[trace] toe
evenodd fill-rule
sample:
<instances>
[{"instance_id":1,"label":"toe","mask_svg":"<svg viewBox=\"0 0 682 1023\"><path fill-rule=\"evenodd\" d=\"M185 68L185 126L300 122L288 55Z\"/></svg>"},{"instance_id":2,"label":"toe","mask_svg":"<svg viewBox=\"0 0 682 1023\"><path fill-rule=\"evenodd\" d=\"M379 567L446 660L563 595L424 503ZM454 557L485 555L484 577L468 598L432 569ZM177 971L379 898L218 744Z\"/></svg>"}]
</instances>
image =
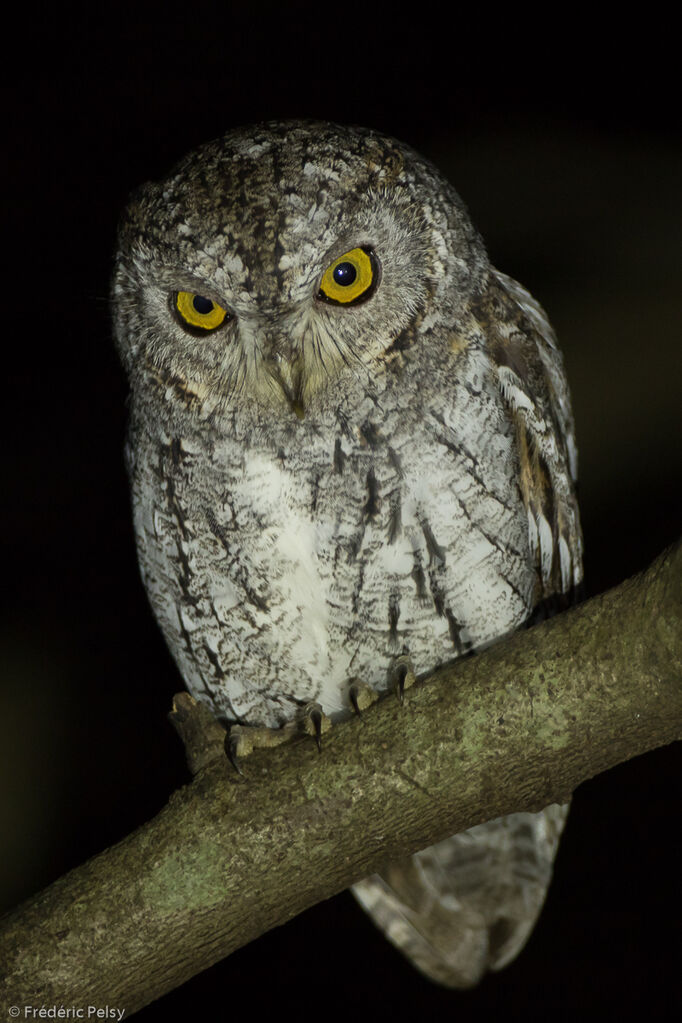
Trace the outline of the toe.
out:
<instances>
[{"instance_id":1,"label":"toe","mask_svg":"<svg viewBox=\"0 0 682 1023\"><path fill-rule=\"evenodd\" d=\"M379 694L370 686L358 679L354 679L349 686L349 699L354 712L359 715L371 705L378 700Z\"/></svg>"},{"instance_id":2,"label":"toe","mask_svg":"<svg viewBox=\"0 0 682 1023\"><path fill-rule=\"evenodd\" d=\"M391 671L393 683L393 688L402 704L404 691L412 686L416 682L416 677L413 664L411 658L406 653L394 659Z\"/></svg>"},{"instance_id":3,"label":"toe","mask_svg":"<svg viewBox=\"0 0 682 1023\"><path fill-rule=\"evenodd\" d=\"M321 739L323 734L331 729L331 721L325 714L320 704L316 702L310 702L303 709L301 721L302 721L302 728L305 733L314 737L319 751L321 751Z\"/></svg>"}]
</instances>

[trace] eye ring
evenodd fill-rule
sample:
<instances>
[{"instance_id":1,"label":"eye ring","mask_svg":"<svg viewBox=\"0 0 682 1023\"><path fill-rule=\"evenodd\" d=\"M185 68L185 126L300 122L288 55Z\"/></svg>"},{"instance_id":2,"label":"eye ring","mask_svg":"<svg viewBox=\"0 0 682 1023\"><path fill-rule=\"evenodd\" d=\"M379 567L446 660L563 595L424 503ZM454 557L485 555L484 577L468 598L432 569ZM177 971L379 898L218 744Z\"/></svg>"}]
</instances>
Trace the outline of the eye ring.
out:
<instances>
[{"instance_id":1,"label":"eye ring","mask_svg":"<svg viewBox=\"0 0 682 1023\"><path fill-rule=\"evenodd\" d=\"M171 307L180 325L191 334L202 336L213 332L222 326L229 317L228 311L213 300L203 295L188 291L179 291L172 294L171 299Z\"/></svg>"},{"instance_id":2,"label":"eye ring","mask_svg":"<svg viewBox=\"0 0 682 1023\"><path fill-rule=\"evenodd\" d=\"M333 261L322 276L317 296L319 300L335 305L344 306L352 306L360 304L370 298L376 289L380 278L380 265L372 248L363 246L354 248L343 254Z\"/></svg>"}]
</instances>

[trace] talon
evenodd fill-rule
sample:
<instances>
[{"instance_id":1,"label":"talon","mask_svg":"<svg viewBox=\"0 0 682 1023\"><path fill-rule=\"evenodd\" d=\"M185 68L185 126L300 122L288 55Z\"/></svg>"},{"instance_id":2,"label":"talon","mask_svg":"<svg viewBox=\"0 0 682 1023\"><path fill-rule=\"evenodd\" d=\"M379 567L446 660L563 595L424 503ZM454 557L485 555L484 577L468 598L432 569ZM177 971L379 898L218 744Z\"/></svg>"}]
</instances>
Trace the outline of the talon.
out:
<instances>
[{"instance_id":1,"label":"talon","mask_svg":"<svg viewBox=\"0 0 682 1023\"><path fill-rule=\"evenodd\" d=\"M324 732L328 731L331 727L331 723L329 719L324 713L320 704L316 702L311 702L304 707L302 714L302 730L314 738L319 752L321 752L321 738Z\"/></svg>"},{"instance_id":2,"label":"talon","mask_svg":"<svg viewBox=\"0 0 682 1023\"><path fill-rule=\"evenodd\" d=\"M226 755L235 770L240 776L244 776L239 761L240 734L231 729L226 734L224 741L224 747Z\"/></svg>"},{"instance_id":3,"label":"talon","mask_svg":"<svg viewBox=\"0 0 682 1023\"><path fill-rule=\"evenodd\" d=\"M396 683L395 687L398 698L402 705L404 698L405 679L407 674L407 665L401 664L396 669Z\"/></svg>"},{"instance_id":4,"label":"talon","mask_svg":"<svg viewBox=\"0 0 682 1023\"><path fill-rule=\"evenodd\" d=\"M394 681L394 689L401 704L403 703L405 689L411 687L416 680L414 670L411 659L408 655L404 654L396 659L393 669Z\"/></svg>"},{"instance_id":5,"label":"talon","mask_svg":"<svg viewBox=\"0 0 682 1023\"><path fill-rule=\"evenodd\" d=\"M322 719L322 713L320 709L316 708L310 711L311 718L315 731L315 740L319 751L321 754Z\"/></svg>"}]
</instances>

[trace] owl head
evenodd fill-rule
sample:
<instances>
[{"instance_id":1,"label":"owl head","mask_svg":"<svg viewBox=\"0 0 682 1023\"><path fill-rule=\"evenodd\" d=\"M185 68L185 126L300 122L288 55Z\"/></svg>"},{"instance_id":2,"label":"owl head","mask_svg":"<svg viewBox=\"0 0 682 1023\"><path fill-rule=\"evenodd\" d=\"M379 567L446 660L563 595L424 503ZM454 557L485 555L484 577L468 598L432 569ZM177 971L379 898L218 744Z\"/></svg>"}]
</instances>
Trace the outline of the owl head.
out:
<instances>
[{"instance_id":1,"label":"owl head","mask_svg":"<svg viewBox=\"0 0 682 1023\"><path fill-rule=\"evenodd\" d=\"M263 415L308 416L329 387L379 379L399 354L426 343L437 325L452 321L474 293L488 269L483 245L455 191L428 162L404 145L369 130L322 123L285 122L239 129L187 155L162 182L146 184L133 198L121 225L113 285L115 338L133 384L142 378L188 396L195 407L213 415L249 408Z\"/></svg>"}]
</instances>

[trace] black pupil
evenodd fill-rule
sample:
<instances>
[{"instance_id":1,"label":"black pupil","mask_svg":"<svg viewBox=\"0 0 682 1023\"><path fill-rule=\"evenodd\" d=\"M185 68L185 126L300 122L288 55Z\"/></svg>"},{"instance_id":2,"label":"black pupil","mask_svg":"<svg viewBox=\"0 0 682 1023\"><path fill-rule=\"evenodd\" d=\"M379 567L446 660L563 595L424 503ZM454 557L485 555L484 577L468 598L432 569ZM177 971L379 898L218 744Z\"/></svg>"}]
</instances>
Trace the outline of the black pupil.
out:
<instances>
[{"instance_id":1,"label":"black pupil","mask_svg":"<svg viewBox=\"0 0 682 1023\"><path fill-rule=\"evenodd\" d=\"M195 295L193 298L193 306L196 312L201 315L205 315L211 312L214 304L211 300L203 296Z\"/></svg>"},{"instance_id":2,"label":"black pupil","mask_svg":"<svg viewBox=\"0 0 682 1023\"><path fill-rule=\"evenodd\" d=\"M343 287L353 284L357 276L356 268L349 262L342 262L336 266L333 272L333 278L336 284Z\"/></svg>"}]
</instances>

